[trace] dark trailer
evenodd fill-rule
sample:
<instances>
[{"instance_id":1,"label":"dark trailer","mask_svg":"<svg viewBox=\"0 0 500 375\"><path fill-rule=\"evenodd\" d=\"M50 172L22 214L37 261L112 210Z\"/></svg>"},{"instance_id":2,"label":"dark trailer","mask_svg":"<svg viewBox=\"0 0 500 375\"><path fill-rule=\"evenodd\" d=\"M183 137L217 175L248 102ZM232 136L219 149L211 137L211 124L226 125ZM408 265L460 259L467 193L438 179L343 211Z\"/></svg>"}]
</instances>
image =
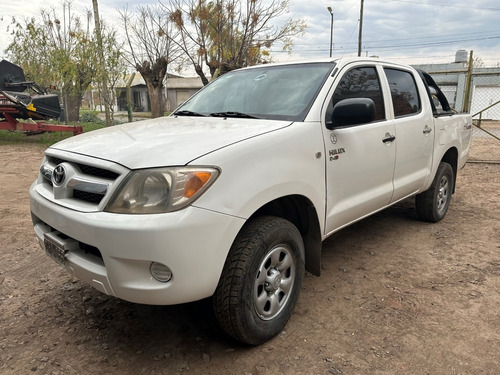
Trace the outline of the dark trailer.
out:
<instances>
[{"instance_id":1,"label":"dark trailer","mask_svg":"<svg viewBox=\"0 0 500 375\"><path fill-rule=\"evenodd\" d=\"M16 65L3 59L0 63L0 129L9 130L20 130L31 134L36 133L42 133L48 131L67 131L71 132L75 135L82 133L83 131L81 126L70 126L55 124L49 124L43 121L55 118L59 118L61 114L61 108L57 94L49 94L34 82L25 80L23 69ZM28 122L22 120L34 120Z\"/></svg>"}]
</instances>

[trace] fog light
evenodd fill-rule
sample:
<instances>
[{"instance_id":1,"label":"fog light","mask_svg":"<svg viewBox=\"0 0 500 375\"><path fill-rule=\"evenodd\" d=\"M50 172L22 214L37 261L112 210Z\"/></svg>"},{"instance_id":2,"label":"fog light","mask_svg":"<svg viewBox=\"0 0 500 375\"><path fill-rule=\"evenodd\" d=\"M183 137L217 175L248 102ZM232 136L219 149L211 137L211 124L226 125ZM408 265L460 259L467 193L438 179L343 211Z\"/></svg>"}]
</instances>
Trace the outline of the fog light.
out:
<instances>
[{"instance_id":1,"label":"fog light","mask_svg":"<svg viewBox=\"0 0 500 375\"><path fill-rule=\"evenodd\" d=\"M151 274L157 281L165 283L171 280L172 278L172 272L169 267L163 264L155 262L153 262L150 267L150 270Z\"/></svg>"}]
</instances>

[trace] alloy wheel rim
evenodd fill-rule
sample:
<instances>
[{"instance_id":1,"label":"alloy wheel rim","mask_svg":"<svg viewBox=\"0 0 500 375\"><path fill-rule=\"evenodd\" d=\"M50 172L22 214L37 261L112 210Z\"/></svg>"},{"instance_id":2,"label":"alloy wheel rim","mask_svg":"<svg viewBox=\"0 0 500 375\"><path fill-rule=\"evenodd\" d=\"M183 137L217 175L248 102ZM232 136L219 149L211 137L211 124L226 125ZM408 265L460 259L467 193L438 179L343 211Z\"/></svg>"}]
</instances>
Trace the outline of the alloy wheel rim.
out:
<instances>
[{"instance_id":1,"label":"alloy wheel rim","mask_svg":"<svg viewBox=\"0 0 500 375\"><path fill-rule=\"evenodd\" d=\"M255 277L253 293L254 304L257 315L263 320L270 320L277 317L286 305L292 292L295 278L295 263L292 251L289 246L281 244L272 248L265 256L260 264Z\"/></svg>"},{"instance_id":2,"label":"alloy wheel rim","mask_svg":"<svg viewBox=\"0 0 500 375\"><path fill-rule=\"evenodd\" d=\"M439 187L437 198L437 209L439 213L442 213L446 208L447 203L449 199L449 181L447 177L443 176L440 182Z\"/></svg>"}]
</instances>

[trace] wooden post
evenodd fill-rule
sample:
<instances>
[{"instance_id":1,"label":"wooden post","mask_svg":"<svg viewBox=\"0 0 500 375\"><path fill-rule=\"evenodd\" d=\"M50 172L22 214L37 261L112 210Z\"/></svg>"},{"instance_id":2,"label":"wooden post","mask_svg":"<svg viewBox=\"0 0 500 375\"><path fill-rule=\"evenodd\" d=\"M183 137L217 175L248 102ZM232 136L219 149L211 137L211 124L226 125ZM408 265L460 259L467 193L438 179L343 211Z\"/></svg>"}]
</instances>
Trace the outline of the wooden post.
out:
<instances>
[{"instance_id":1,"label":"wooden post","mask_svg":"<svg viewBox=\"0 0 500 375\"><path fill-rule=\"evenodd\" d=\"M133 121L132 110L132 100L131 89L131 85L135 77L136 72L132 73L130 78L126 86L126 100L127 106L128 122L132 122Z\"/></svg>"},{"instance_id":2,"label":"wooden post","mask_svg":"<svg viewBox=\"0 0 500 375\"><path fill-rule=\"evenodd\" d=\"M473 52L471 49L469 57L468 68L465 87L464 99L463 108L463 112L468 113L470 110L471 91L472 87L472 83L473 61Z\"/></svg>"}]
</instances>

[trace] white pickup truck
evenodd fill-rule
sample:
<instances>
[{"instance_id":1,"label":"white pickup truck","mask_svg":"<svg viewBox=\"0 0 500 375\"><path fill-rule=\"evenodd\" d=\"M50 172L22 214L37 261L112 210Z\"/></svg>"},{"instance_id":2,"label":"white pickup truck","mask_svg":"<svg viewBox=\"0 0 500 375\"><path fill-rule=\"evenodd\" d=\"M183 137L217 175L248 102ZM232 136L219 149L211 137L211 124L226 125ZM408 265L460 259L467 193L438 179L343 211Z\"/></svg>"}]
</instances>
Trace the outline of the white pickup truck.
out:
<instances>
[{"instance_id":1,"label":"white pickup truck","mask_svg":"<svg viewBox=\"0 0 500 375\"><path fill-rule=\"evenodd\" d=\"M372 59L341 58L306 62L263 65L229 72L199 91L170 116L107 128L67 139L47 149L38 177L29 190L35 235L45 252L78 278L107 294L141 304L177 304L212 297L216 316L222 328L235 339L254 345L264 342L282 330L291 315L298 298L305 269L319 275L322 240L342 228L406 198L416 196L416 214L425 221L436 222L445 217L455 185L457 171L465 165L470 145L472 121L468 114L456 114L430 76L411 67Z\"/></svg>"}]
</instances>

